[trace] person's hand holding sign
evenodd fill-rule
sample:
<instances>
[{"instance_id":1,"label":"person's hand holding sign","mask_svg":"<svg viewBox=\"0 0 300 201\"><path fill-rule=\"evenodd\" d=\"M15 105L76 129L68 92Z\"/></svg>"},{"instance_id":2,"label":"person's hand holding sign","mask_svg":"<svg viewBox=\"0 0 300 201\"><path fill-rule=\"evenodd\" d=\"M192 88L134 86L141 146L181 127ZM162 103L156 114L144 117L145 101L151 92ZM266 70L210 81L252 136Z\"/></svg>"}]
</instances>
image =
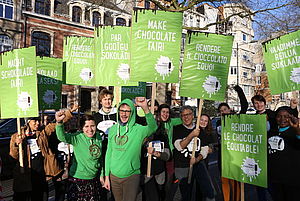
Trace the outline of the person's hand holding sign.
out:
<instances>
[{"instance_id":1,"label":"person's hand holding sign","mask_svg":"<svg viewBox=\"0 0 300 201\"><path fill-rule=\"evenodd\" d=\"M154 156L159 158L160 156L160 152L154 150L156 149L153 147L147 147L147 151L149 155L150 154Z\"/></svg>"}]
</instances>

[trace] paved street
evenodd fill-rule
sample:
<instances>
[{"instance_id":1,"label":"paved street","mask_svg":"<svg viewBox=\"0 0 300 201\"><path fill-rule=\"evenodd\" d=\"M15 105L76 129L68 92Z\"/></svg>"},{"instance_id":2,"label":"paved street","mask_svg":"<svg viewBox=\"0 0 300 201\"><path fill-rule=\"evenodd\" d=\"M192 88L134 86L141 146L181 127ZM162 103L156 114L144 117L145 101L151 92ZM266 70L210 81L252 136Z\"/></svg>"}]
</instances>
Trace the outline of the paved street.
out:
<instances>
[{"instance_id":1,"label":"paved street","mask_svg":"<svg viewBox=\"0 0 300 201\"><path fill-rule=\"evenodd\" d=\"M209 164L209 169L216 191L217 195L216 197L216 201L222 201L222 197L220 183L219 175L217 165L217 155L216 153L211 156L211 160ZM4 197L6 201L10 201L13 200L12 197L13 194L12 189L12 179L8 180L2 181L2 184L4 188ZM257 198L255 189L253 186L245 184L245 201L257 201ZM49 201L54 201L54 191L52 183L50 183L49 186L50 193L49 197ZM177 192L175 196L174 201L180 201L180 195L178 189ZM142 199L141 192L138 197L137 201L141 201Z\"/></svg>"}]
</instances>

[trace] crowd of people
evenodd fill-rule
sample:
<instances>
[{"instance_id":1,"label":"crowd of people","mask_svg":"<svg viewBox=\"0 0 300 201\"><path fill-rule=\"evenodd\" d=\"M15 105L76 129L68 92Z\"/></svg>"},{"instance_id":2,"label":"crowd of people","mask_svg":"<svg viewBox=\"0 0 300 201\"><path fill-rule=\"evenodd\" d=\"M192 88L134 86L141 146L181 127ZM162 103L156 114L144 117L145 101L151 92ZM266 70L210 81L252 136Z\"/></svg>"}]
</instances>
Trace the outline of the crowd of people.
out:
<instances>
[{"instance_id":1,"label":"crowd of people","mask_svg":"<svg viewBox=\"0 0 300 201\"><path fill-rule=\"evenodd\" d=\"M12 136L10 146L10 155L17 160L23 155L23 167L19 162L14 171L14 200L31 201L43 201L48 199L48 179L52 180L55 187L55 201L65 200L65 193L69 201L132 201L136 200L138 193L142 191L142 201L172 201L178 188L181 196L181 201L189 201L193 199L201 201L216 201L216 190L208 170L208 161L210 154L217 150L221 151L220 147L221 123L217 121L217 129L213 129L210 115L201 114L198 128L195 122L195 110L189 106L181 106L180 111L180 118L173 118L170 106L166 104L159 104L154 116L150 111L145 97L138 97L133 100L126 99L119 103L117 108L113 107L113 93L104 88L99 95L99 101L102 107L95 115L84 115L80 117L78 130L74 132L69 132L75 128L68 129L68 122L72 117L72 113L77 107L70 110L65 109L56 112L54 121L40 123L39 118L28 118L20 134L16 133ZM257 114L266 114L267 118L268 158L268 188L257 187L257 193L259 201L267 200L271 197L275 201L298 201L297 191L300 186L300 130L298 121L297 100L292 100L290 106L279 107L275 112L266 108L266 100L261 95L256 95L251 100ZM226 178L221 178L223 201L241 201L241 195L240 182ZM68 144L68 157L58 161L57 151L53 145L53 136L57 137L56 141ZM241 108L240 114L246 113L249 104L239 85L234 87L239 96ZM234 114L227 103L221 103L218 108L220 115ZM137 106L143 110L144 117L137 116ZM191 182L188 177L191 164L193 168ZM70 162L70 145L73 151L73 156ZM195 155L191 154L195 146ZM221 163L219 169L221 174ZM22 148L20 153L20 143Z\"/></svg>"}]
</instances>

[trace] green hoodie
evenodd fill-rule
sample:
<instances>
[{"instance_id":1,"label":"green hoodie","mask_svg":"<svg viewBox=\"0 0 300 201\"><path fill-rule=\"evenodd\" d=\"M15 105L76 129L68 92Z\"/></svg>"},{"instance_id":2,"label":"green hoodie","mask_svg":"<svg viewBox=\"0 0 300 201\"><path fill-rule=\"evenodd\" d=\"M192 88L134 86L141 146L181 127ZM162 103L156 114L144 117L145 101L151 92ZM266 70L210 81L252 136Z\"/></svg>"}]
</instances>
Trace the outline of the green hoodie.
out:
<instances>
[{"instance_id":1,"label":"green hoodie","mask_svg":"<svg viewBox=\"0 0 300 201\"><path fill-rule=\"evenodd\" d=\"M63 124L57 124L56 127L56 133L59 140L73 145L74 155L70 169L69 175L75 178L84 179L92 179L96 177L99 173L103 176L103 163L101 150L102 148L102 139L100 133L96 132L93 137L87 137L83 132L71 133L65 133Z\"/></svg>"},{"instance_id":2,"label":"green hoodie","mask_svg":"<svg viewBox=\"0 0 300 201\"><path fill-rule=\"evenodd\" d=\"M131 112L130 117L127 123L123 125L119 122L111 127L109 131L108 138L108 145L105 160L105 176L109 176L110 173L117 177L122 178L128 177L135 174L140 174L140 165L141 149L144 138L149 136L156 131L157 127L155 119L151 113L145 115L147 123L147 127L136 123L136 109L132 101L128 99L124 99L119 105L126 104L131 108Z\"/></svg>"},{"instance_id":3,"label":"green hoodie","mask_svg":"<svg viewBox=\"0 0 300 201\"><path fill-rule=\"evenodd\" d=\"M168 120L170 121L164 122L165 130L166 128L167 132L169 141L170 150L173 152L174 147L173 142L173 127L178 125L182 124L182 122L181 118L172 118L170 119Z\"/></svg>"}]
</instances>

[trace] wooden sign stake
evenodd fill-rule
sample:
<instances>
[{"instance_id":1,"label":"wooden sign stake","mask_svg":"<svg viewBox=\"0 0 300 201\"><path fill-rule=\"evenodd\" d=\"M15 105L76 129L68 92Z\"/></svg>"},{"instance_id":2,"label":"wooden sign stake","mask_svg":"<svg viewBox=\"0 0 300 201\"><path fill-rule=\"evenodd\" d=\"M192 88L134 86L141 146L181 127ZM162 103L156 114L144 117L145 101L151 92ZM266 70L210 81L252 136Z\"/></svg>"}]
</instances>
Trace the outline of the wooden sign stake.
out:
<instances>
[{"instance_id":1,"label":"wooden sign stake","mask_svg":"<svg viewBox=\"0 0 300 201\"><path fill-rule=\"evenodd\" d=\"M198 108L198 114L197 119L196 128L199 128L200 124L200 119L202 110L203 100L204 99L200 99L199 105ZM197 143L197 137L194 137L193 141L194 140L193 148L192 153L192 154L191 158L195 158L195 154ZM188 183L190 184L191 182L193 167L194 166L190 164L188 176Z\"/></svg>"},{"instance_id":2,"label":"wooden sign stake","mask_svg":"<svg viewBox=\"0 0 300 201\"><path fill-rule=\"evenodd\" d=\"M23 155L23 151L22 144L21 142L18 146L19 146L19 159L20 167L24 167ZM17 121L18 137L21 138L22 138L21 133L21 126L20 119L18 116Z\"/></svg>"}]
</instances>

